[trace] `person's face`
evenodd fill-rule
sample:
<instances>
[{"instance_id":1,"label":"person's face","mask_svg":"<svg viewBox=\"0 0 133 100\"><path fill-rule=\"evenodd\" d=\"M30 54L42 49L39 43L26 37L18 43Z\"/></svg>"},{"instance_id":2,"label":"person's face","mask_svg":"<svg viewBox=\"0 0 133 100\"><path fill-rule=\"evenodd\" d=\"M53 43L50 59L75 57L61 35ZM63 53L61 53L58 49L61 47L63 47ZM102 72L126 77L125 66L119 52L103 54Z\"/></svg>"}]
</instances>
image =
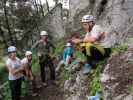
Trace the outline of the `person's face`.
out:
<instances>
[{"instance_id":1,"label":"person's face","mask_svg":"<svg viewBox=\"0 0 133 100\"><path fill-rule=\"evenodd\" d=\"M85 31L88 31L90 27L89 24L90 23L82 23L82 25Z\"/></svg>"},{"instance_id":2,"label":"person's face","mask_svg":"<svg viewBox=\"0 0 133 100\"><path fill-rule=\"evenodd\" d=\"M12 59L16 59L16 52L12 52L11 54L10 52L10 58Z\"/></svg>"},{"instance_id":3,"label":"person's face","mask_svg":"<svg viewBox=\"0 0 133 100\"><path fill-rule=\"evenodd\" d=\"M27 55L29 56L26 56L28 60L32 60L32 55Z\"/></svg>"},{"instance_id":4,"label":"person's face","mask_svg":"<svg viewBox=\"0 0 133 100\"><path fill-rule=\"evenodd\" d=\"M90 27L93 27L93 21L92 21L88 23Z\"/></svg>"},{"instance_id":5,"label":"person's face","mask_svg":"<svg viewBox=\"0 0 133 100\"><path fill-rule=\"evenodd\" d=\"M45 40L47 37L48 36L41 36L41 39Z\"/></svg>"},{"instance_id":6,"label":"person's face","mask_svg":"<svg viewBox=\"0 0 133 100\"><path fill-rule=\"evenodd\" d=\"M82 23L82 25L84 29L84 30L88 32L93 26L93 22L86 22Z\"/></svg>"}]
</instances>

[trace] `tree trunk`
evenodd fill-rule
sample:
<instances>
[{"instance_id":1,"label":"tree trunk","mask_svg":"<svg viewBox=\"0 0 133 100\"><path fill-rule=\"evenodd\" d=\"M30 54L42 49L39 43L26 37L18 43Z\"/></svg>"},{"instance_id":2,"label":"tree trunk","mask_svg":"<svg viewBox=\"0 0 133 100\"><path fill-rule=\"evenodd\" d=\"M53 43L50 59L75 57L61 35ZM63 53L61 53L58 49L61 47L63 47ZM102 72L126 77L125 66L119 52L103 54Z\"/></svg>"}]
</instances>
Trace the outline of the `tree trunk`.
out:
<instances>
[{"instance_id":1,"label":"tree trunk","mask_svg":"<svg viewBox=\"0 0 133 100\"><path fill-rule=\"evenodd\" d=\"M36 0L33 0L34 4L35 7L39 15L39 10L38 5Z\"/></svg>"},{"instance_id":2,"label":"tree trunk","mask_svg":"<svg viewBox=\"0 0 133 100\"><path fill-rule=\"evenodd\" d=\"M51 11L49 9L49 5L47 0L46 0L46 4L48 12Z\"/></svg>"},{"instance_id":3,"label":"tree trunk","mask_svg":"<svg viewBox=\"0 0 133 100\"><path fill-rule=\"evenodd\" d=\"M13 36L15 44L17 47L17 39L15 31L15 22L13 18L11 16L10 19L11 21L12 25L11 23L12 27L12 31L14 34L14 38ZM10 4L11 9L10 9L13 14L14 11L13 7L15 7L13 5L14 1L11 1L11 6Z\"/></svg>"},{"instance_id":4,"label":"tree trunk","mask_svg":"<svg viewBox=\"0 0 133 100\"><path fill-rule=\"evenodd\" d=\"M59 4L58 3L58 0L53 0L55 1L55 5Z\"/></svg>"},{"instance_id":5,"label":"tree trunk","mask_svg":"<svg viewBox=\"0 0 133 100\"><path fill-rule=\"evenodd\" d=\"M32 0L32 2L37 11L37 16L36 14L35 18L38 18L38 16L40 21L40 16L38 8L35 0ZM39 33L40 31L36 20L35 24L36 22L36 27L38 31Z\"/></svg>"},{"instance_id":6,"label":"tree trunk","mask_svg":"<svg viewBox=\"0 0 133 100\"><path fill-rule=\"evenodd\" d=\"M42 14L43 18L44 17L44 13L43 6L41 0L39 0L41 10Z\"/></svg>"},{"instance_id":7,"label":"tree trunk","mask_svg":"<svg viewBox=\"0 0 133 100\"><path fill-rule=\"evenodd\" d=\"M4 10L5 20L7 26L10 42L11 40L11 45L14 45L14 43L11 31L8 18L6 6L6 1L8 0L5 0L2 2Z\"/></svg>"},{"instance_id":8,"label":"tree trunk","mask_svg":"<svg viewBox=\"0 0 133 100\"><path fill-rule=\"evenodd\" d=\"M3 44L4 42L6 49L8 47L6 39L4 35L4 33L2 29L1 30L1 25L0 27L0 35L1 35L3 39Z\"/></svg>"}]
</instances>

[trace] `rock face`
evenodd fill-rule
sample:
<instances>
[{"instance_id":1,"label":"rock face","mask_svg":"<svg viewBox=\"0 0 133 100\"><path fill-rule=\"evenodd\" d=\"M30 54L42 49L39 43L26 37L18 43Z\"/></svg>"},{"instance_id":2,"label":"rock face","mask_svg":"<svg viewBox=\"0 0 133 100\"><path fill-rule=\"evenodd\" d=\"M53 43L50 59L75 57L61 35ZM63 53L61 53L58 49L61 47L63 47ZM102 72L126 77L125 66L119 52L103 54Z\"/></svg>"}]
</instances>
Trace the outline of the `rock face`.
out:
<instances>
[{"instance_id":1,"label":"rock face","mask_svg":"<svg viewBox=\"0 0 133 100\"><path fill-rule=\"evenodd\" d=\"M62 17L62 8L61 4L58 4L57 6L53 8L50 12L45 15L44 19L42 19L42 21L39 26L39 30L41 31L43 30L47 31L49 35L52 39L54 41L58 40L56 39L62 39L60 38L64 37L65 33L65 30ZM27 44L29 47L30 49L30 46L36 42L39 38L40 36L40 32L36 31L36 28L31 35L30 33L29 35L30 39L28 38L29 39L25 41L26 43L23 42L23 44ZM27 38L22 38L25 39ZM27 43L28 40L28 45Z\"/></svg>"},{"instance_id":2,"label":"rock face","mask_svg":"<svg viewBox=\"0 0 133 100\"><path fill-rule=\"evenodd\" d=\"M75 72L75 77L72 79L66 80L64 86L64 90L67 94L68 91L68 95L66 95L66 100L84 100L88 99L86 98L88 90L88 85L89 81L88 83L88 77L83 75L84 74L80 71L76 73Z\"/></svg>"},{"instance_id":3,"label":"rock face","mask_svg":"<svg viewBox=\"0 0 133 100\"><path fill-rule=\"evenodd\" d=\"M76 59L74 63L69 65L69 66L66 70L66 68L64 69L71 73L72 76L67 80L65 81L64 86L64 91L66 95L65 98L65 100L85 100L87 99L86 95L87 97L89 89L88 86L89 88L89 83L90 83L87 75L84 75L82 69L84 69L80 66L84 66L80 63L82 60L83 59Z\"/></svg>"},{"instance_id":4,"label":"rock face","mask_svg":"<svg viewBox=\"0 0 133 100\"><path fill-rule=\"evenodd\" d=\"M12 32L13 33L12 36L13 40L15 40L15 44L16 44L18 48L23 49L21 48L25 49L30 48L30 46L34 43L35 43L36 40L40 38L40 31L45 30L49 32L49 34L53 39L54 40L61 39L65 34L65 30L63 22L62 11L62 6L61 4L57 4L52 10L43 17L38 18L38 19L36 18L37 22L38 21L36 26L34 25L35 26L28 29L28 27L26 31L26 29L20 29L16 27L14 29L14 33ZM2 27L1 28L3 32L3 37L1 34L0 37L0 41L2 41L2 43L5 39L7 43L9 45L11 45L11 41L8 35L8 30ZM18 20L18 23L17 24L21 26L21 23L26 23L24 22L20 22L20 24ZM17 23L17 19L13 19L16 21ZM2 15L0 15L0 16L4 16L4 14ZM19 17L17 18L19 19ZM34 16L33 18L35 18ZM21 17L20 19L22 19ZM4 40L3 38L4 36ZM0 13L1 14L1 11ZM2 35L2 32L1 33ZM25 45L26 44L28 45Z\"/></svg>"},{"instance_id":5,"label":"rock face","mask_svg":"<svg viewBox=\"0 0 133 100\"><path fill-rule=\"evenodd\" d=\"M108 61L108 63L105 68L102 76L101 79L103 85L104 91L104 100L133 100L132 92L133 76L133 47L130 47L130 45L127 51L123 53L119 53L112 56Z\"/></svg>"},{"instance_id":6,"label":"rock face","mask_svg":"<svg viewBox=\"0 0 133 100\"><path fill-rule=\"evenodd\" d=\"M63 23L62 10L62 6L63 5L59 4L55 7L53 8L55 9L53 9L45 16L41 26L40 29L43 30L47 30L54 39L59 39L63 37L64 37L65 33L65 28Z\"/></svg>"},{"instance_id":7,"label":"rock face","mask_svg":"<svg viewBox=\"0 0 133 100\"><path fill-rule=\"evenodd\" d=\"M73 1L75 0L70 0L70 15L68 20L66 24L66 29L67 33L78 31L78 32L83 31L81 26L80 21L83 15L87 14L91 14L95 16L96 18L96 24L99 24L103 26L103 30L108 33L108 42L107 44L112 46L117 43L120 43L124 41L128 38L133 36L133 0L81 0L83 1L79 0ZM103 85L104 91L104 100L133 100L133 96L131 95L133 80L133 73L132 75L133 69L133 45L130 44L130 45L127 51L122 53L117 53L119 54L113 55L110 59L109 57L108 63L105 68L103 73L101 79ZM74 100L79 100L77 99L76 99Z\"/></svg>"},{"instance_id":8,"label":"rock face","mask_svg":"<svg viewBox=\"0 0 133 100\"><path fill-rule=\"evenodd\" d=\"M62 39L60 38L64 37L65 33L65 30L62 17L62 8L61 4L58 4L57 6L53 8L50 12L45 15L44 19L42 19L42 21L39 26L39 30L41 31L43 30L47 31L50 36L54 42L55 41L58 39ZM37 41L37 38L38 40L40 36L40 32L36 31L36 28L31 35L30 33L29 36L31 39L27 38L29 39L25 41L27 43L28 40L28 44L27 44L29 47ZM25 44L24 41L23 43ZM24 39L26 39L25 37Z\"/></svg>"},{"instance_id":9,"label":"rock face","mask_svg":"<svg viewBox=\"0 0 133 100\"><path fill-rule=\"evenodd\" d=\"M133 36L133 34L131 33L133 30L132 31L133 23L132 25L133 19L133 0L81 0L83 1L79 0L73 1L75 0L70 0L70 13L69 20L67 24L67 30L68 32L79 31L82 29L81 26L80 21L83 15L88 14L92 14L97 18L96 23L101 25L103 26L105 31L109 33L110 37L109 35L110 42L109 45L110 43L114 44L114 40L116 42L121 42L121 40L122 40L130 34L130 36ZM68 25L69 23L69 27Z\"/></svg>"}]
</instances>

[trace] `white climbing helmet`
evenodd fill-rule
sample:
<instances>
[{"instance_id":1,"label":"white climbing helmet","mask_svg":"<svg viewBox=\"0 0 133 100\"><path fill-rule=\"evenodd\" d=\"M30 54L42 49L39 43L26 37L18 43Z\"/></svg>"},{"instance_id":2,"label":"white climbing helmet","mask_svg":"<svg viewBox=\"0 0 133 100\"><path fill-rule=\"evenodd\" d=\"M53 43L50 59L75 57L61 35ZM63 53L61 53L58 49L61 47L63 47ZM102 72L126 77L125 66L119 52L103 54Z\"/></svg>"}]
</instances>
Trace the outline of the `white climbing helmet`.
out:
<instances>
[{"instance_id":1,"label":"white climbing helmet","mask_svg":"<svg viewBox=\"0 0 133 100\"><path fill-rule=\"evenodd\" d=\"M8 53L16 52L17 50L15 46L9 46L8 49Z\"/></svg>"},{"instance_id":2,"label":"white climbing helmet","mask_svg":"<svg viewBox=\"0 0 133 100\"><path fill-rule=\"evenodd\" d=\"M95 19L93 15L84 15L82 18L81 22L88 22L95 21Z\"/></svg>"},{"instance_id":3,"label":"white climbing helmet","mask_svg":"<svg viewBox=\"0 0 133 100\"><path fill-rule=\"evenodd\" d=\"M32 52L30 51L26 51L25 56L33 55L32 54Z\"/></svg>"},{"instance_id":4,"label":"white climbing helmet","mask_svg":"<svg viewBox=\"0 0 133 100\"><path fill-rule=\"evenodd\" d=\"M72 46L71 43L67 43L66 45L67 47Z\"/></svg>"},{"instance_id":5,"label":"white climbing helmet","mask_svg":"<svg viewBox=\"0 0 133 100\"><path fill-rule=\"evenodd\" d=\"M43 36L47 36L48 35L47 31L41 31L40 35Z\"/></svg>"}]
</instances>

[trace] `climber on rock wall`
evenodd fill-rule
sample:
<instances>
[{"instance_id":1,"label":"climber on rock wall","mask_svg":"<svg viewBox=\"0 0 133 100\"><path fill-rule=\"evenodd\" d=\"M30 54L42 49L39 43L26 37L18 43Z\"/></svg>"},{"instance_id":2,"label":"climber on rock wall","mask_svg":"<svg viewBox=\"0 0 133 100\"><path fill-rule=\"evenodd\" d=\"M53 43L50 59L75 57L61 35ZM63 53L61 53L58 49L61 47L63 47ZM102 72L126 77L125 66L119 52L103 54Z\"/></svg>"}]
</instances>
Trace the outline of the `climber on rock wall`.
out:
<instances>
[{"instance_id":1,"label":"climber on rock wall","mask_svg":"<svg viewBox=\"0 0 133 100\"><path fill-rule=\"evenodd\" d=\"M104 39L106 35L106 34L103 29L100 25L96 25L95 22L95 18L91 15L84 15L82 18L81 23L86 33L85 37L82 39L73 37L72 40L73 43L78 44L79 44L81 48L83 53L85 54L87 58L87 62L84 67L83 72L84 74L88 74L90 72L91 68L94 68L92 62L94 60L98 61L102 59L106 56L109 55L110 51L110 47L109 49L105 44Z\"/></svg>"}]
</instances>

